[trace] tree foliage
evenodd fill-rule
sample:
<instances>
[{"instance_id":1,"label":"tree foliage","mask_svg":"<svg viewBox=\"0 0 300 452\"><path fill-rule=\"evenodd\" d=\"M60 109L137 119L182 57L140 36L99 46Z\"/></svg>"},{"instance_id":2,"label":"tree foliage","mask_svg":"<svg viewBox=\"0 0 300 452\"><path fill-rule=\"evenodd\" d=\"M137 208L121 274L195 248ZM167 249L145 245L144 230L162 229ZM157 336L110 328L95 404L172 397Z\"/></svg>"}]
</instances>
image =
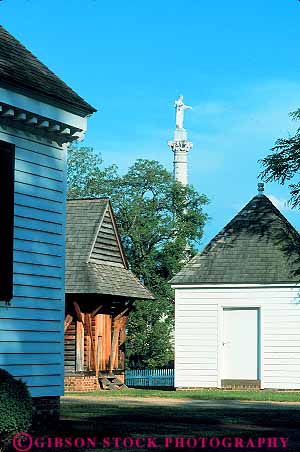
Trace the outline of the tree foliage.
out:
<instances>
[{"instance_id":1,"label":"tree foliage","mask_svg":"<svg viewBox=\"0 0 300 452\"><path fill-rule=\"evenodd\" d=\"M274 147L270 149L273 152L260 161L264 169L260 174L260 176L265 182L276 181L283 185L288 181L293 182L288 184L290 191L291 197L290 201L293 207L300 206L300 182L299 178L300 160L300 128L298 128L294 136L291 136L287 138L279 138L275 143ZM290 114L293 119L298 120L300 119L300 109Z\"/></svg>"},{"instance_id":2,"label":"tree foliage","mask_svg":"<svg viewBox=\"0 0 300 452\"><path fill-rule=\"evenodd\" d=\"M106 168L102 168L103 161L100 156L93 152L92 148L73 145L69 150L68 155L68 170L67 174L68 192L69 198L88 197L98 197L102 192L100 186L103 182L107 191L105 195L110 196L114 189L114 184L113 184L117 177L117 167L113 165Z\"/></svg>"},{"instance_id":3,"label":"tree foliage","mask_svg":"<svg viewBox=\"0 0 300 452\"><path fill-rule=\"evenodd\" d=\"M192 186L186 187L175 181L173 177L159 162L139 159L129 169L124 176L119 175L116 165L102 170L102 161L91 148L70 148L68 177L69 185L69 197L94 197L107 196L111 198L123 244L127 255L131 271L155 294L156 300L135 302L135 311L130 315L128 326L127 359L130 367L162 367L173 359L173 348L172 337L174 313L173 292L168 282L173 275L178 272L187 258L195 254L195 246L201 239L206 216L202 209L207 202L207 197L198 193Z\"/></svg>"}]
</instances>

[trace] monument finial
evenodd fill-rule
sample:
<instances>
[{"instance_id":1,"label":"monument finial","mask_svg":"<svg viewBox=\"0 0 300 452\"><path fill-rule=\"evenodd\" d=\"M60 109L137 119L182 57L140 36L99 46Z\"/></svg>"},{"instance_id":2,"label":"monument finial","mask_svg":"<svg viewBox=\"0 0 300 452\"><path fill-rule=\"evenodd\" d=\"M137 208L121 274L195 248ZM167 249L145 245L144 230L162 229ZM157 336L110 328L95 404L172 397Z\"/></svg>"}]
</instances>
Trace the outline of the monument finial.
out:
<instances>
[{"instance_id":1,"label":"monument finial","mask_svg":"<svg viewBox=\"0 0 300 452\"><path fill-rule=\"evenodd\" d=\"M262 196L264 191L264 183L259 182L258 185L258 195Z\"/></svg>"}]
</instances>

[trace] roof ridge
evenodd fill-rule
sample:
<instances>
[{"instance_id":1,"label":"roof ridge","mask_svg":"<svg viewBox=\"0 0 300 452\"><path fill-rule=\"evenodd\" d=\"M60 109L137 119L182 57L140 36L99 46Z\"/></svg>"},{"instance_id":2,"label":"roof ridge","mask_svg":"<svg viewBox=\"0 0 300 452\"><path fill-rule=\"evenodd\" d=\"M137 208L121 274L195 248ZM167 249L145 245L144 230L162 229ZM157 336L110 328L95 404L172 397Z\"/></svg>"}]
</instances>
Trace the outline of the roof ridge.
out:
<instances>
[{"instance_id":1,"label":"roof ridge","mask_svg":"<svg viewBox=\"0 0 300 452\"><path fill-rule=\"evenodd\" d=\"M266 195L256 195L240 210L197 255L172 278L171 283L177 284L182 283L189 283L201 284L210 283L214 284L225 283L270 283L289 282L298 283L300 272L300 234Z\"/></svg>"},{"instance_id":2,"label":"roof ridge","mask_svg":"<svg viewBox=\"0 0 300 452\"><path fill-rule=\"evenodd\" d=\"M299 237L297 237L300 241L300 235L298 231L294 227L279 210L266 195L262 194L263 195L256 195L232 218L210 241L200 253L200 254L204 254L210 250L213 243L217 241L219 237L223 235L230 226L232 224L236 221L236 219L243 215L242 212L247 210L248 206L255 200L258 199L258 200L262 199L268 202L269 205L272 209L275 214Z\"/></svg>"}]
</instances>

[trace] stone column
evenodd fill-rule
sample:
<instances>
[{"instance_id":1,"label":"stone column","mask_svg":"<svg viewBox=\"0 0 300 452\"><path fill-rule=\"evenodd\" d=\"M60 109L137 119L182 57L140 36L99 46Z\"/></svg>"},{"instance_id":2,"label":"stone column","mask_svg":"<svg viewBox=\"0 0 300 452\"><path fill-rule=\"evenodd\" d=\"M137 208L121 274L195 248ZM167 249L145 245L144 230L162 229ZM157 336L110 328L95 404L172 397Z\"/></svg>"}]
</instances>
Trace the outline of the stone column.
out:
<instances>
[{"instance_id":1,"label":"stone column","mask_svg":"<svg viewBox=\"0 0 300 452\"><path fill-rule=\"evenodd\" d=\"M187 135L185 129L176 129L174 135L174 140L168 141L168 145L172 150L174 154L173 166L174 176L175 180L182 183L184 185L188 185L188 152L192 147L192 143L187 140Z\"/></svg>"}]
</instances>

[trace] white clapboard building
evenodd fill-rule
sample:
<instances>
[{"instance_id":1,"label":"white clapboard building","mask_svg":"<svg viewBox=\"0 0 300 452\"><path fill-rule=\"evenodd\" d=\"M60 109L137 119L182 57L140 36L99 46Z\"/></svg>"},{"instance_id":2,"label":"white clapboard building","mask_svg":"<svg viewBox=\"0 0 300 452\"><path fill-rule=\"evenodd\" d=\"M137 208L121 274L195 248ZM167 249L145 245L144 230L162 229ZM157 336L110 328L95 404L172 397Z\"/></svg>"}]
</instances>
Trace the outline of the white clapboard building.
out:
<instances>
[{"instance_id":1,"label":"white clapboard building","mask_svg":"<svg viewBox=\"0 0 300 452\"><path fill-rule=\"evenodd\" d=\"M53 412L59 405L59 396L63 394L64 380L64 285L66 187L66 148L68 144L82 135L86 129L87 116L96 111L38 60L18 41L0 26L0 259L0 368L5 369L28 384L36 406L43 406Z\"/></svg>"},{"instance_id":2,"label":"white clapboard building","mask_svg":"<svg viewBox=\"0 0 300 452\"><path fill-rule=\"evenodd\" d=\"M171 281L175 291L176 318L175 335L175 387L180 388L206 387L225 388L250 387L284 389L300 389L300 298L299 294L300 268L300 235L272 203L262 192L260 191L217 235L202 252L195 256Z\"/></svg>"}]
</instances>

